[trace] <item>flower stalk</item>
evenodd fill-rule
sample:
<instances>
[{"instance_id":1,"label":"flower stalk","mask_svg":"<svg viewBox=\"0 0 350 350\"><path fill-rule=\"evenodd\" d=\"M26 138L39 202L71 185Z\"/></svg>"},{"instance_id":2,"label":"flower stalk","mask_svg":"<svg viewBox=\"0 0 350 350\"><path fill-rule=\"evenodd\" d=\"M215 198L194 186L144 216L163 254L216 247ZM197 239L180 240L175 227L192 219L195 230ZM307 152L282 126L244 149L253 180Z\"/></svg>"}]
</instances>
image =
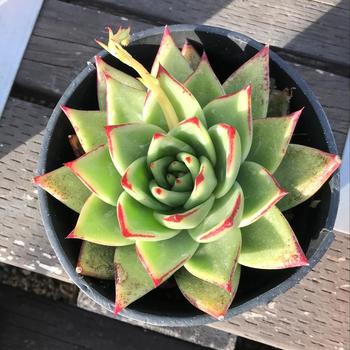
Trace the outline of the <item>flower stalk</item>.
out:
<instances>
[{"instance_id":1,"label":"flower stalk","mask_svg":"<svg viewBox=\"0 0 350 350\"><path fill-rule=\"evenodd\" d=\"M119 28L117 32L114 35L112 29L108 26L109 38L107 45L97 40L96 41L100 46L122 62L135 70L140 76L139 80L154 94L164 114L169 130L177 126L179 121L175 111L167 96L160 86L158 79L152 76L142 64L132 57L130 53L125 50L123 46L127 46L130 41L130 28Z\"/></svg>"}]
</instances>

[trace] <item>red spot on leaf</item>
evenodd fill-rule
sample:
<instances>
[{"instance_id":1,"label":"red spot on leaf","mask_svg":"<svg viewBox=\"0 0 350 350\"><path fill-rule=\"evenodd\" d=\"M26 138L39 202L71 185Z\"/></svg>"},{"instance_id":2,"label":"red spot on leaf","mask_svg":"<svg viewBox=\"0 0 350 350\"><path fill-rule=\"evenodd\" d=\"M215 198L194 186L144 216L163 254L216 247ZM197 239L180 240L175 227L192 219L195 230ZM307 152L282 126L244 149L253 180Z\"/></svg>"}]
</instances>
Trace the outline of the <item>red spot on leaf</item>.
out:
<instances>
[{"instance_id":1,"label":"red spot on leaf","mask_svg":"<svg viewBox=\"0 0 350 350\"><path fill-rule=\"evenodd\" d=\"M191 163L192 161L192 157L188 156L187 157L186 155L185 160L187 163Z\"/></svg>"},{"instance_id":2,"label":"red spot on leaf","mask_svg":"<svg viewBox=\"0 0 350 350\"><path fill-rule=\"evenodd\" d=\"M153 139L156 139L154 140L164 137L164 134L159 133L155 133L153 136Z\"/></svg>"},{"instance_id":3,"label":"red spot on leaf","mask_svg":"<svg viewBox=\"0 0 350 350\"><path fill-rule=\"evenodd\" d=\"M252 130L252 119L251 104L251 100L252 90L251 85L248 85L245 90L246 90L248 97L248 127L249 133L251 136Z\"/></svg>"},{"instance_id":4,"label":"red spot on leaf","mask_svg":"<svg viewBox=\"0 0 350 350\"><path fill-rule=\"evenodd\" d=\"M204 167L202 167L200 171L195 180L195 186L197 187L203 182L205 178L203 173L204 171Z\"/></svg>"},{"instance_id":5,"label":"red spot on leaf","mask_svg":"<svg viewBox=\"0 0 350 350\"><path fill-rule=\"evenodd\" d=\"M192 209L191 211L184 213L176 214L165 217L164 218L163 220L165 221L178 223L179 222L180 222L187 217L188 217L195 213L199 209Z\"/></svg>"},{"instance_id":6,"label":"red spot on leaf","mask_svg":"<svg viewBox=\"0 0 350 350\"><path fill-rule=\"evenodd\" d=\"M60 107L63 112L64 112L69 119L70 116L70 111L71 109L69 107L62 105Z\"/></svg>"},{"instance_id":7,"label":"red spot on leaf","mask_svg":"<svg viewBox=\"0 0 350 350\"><path fill-rule=\"evenodd\" d=\"M235 139L236 135L236 129L233 127L229 125L225 124L219 124L222 128L226 129L228 137L229 143L229 148L227 157L226 162L226 172L228 173L231 169L234 156L235 145L234 144Z\"/></svg>"},{"instance_id":8,"label":"red spot on leaf","mask_svg":"<svg viewBox=\"0 0 350 350\"><path fill-rule=\"evenodd\" d=\"M288 263L284 266L282 267L285 268L289 268L303 266L308 266L309 264L308 260L300 246L295 236L294 238L293 238L296 250L296 254L292 256Z\"/></svg>"},{"instance_id":9,"label":"red spot on leaf","mask_svg":"<svg viewBox=\"0 0 350 350\"><path fill-rule=\"evenodd\" d=\"M155 189L156 194L161 195L163 191L162 190L161 188L157 187Z\"/></svg>"},{"instance_id":10,"label":"red spot on leaf","mask_svg":"<svg viewBox=\"0 0 350 350\"><path fill-rule=\"evenodd\" d=\"M75 230L72 230L66 237L66 239L71 239L78 238L75 233Z\"/></svg>"},{"instance_id":11,"label":"red spot on leaf","mask_svg":"<svg viewBox=\"0 0 350 350\"><path fill-rule=\"evenodd\" d=\"M116 315L118 314L125 308L123 307L117 303L117 301L115 302L114 313Z\"/></svg>"},{"instance_id":12,"label":"red spot on leaf","mask_svg":"<svg viewBox=\"0 0 350 350\"><path fill-rule=\"evenodd\" d=\"M33 179L33 183L37 185L39 185L43 182L41 181L44 175L37 175L39 176L35 176Z\"/></svg>"},{"instance_id":13,"label":"red spot on leaf","mask_svg":"<svg viewBox=\"0 0 350 350\"><path fill-rule=\"evenodd\" d=\"M163 34L163 38L166 38L170 36L171 38L171 34L169 29L167 25L165 25Z\"/></svg>"},{"instance_id":14,"label":"red spot on leaf","mask_svg":"<svg viewBox=\"0 0 350 350\"><path fill-rule=\"evenodd\" d=\"M219 234L226 229L227 229L233 226L236 216L240 208L241 202L241 194L239 194L236 200L231 213L229 217L218 227L209 232L201 237L200 238L201 241L206 240L215 236Z\"/></svg>"},{"instance_id":15,"label":"red spot on leaf","mask_svg":"<svg viewBox=\"0 0 350 350\"><path fill-rule=\"evenodd\" d=\"M175 182L178 184L181 184L182 183L181 179L177 178L176 178Z\"/></svg>"},{"instance_id":16,"label":"red spot on leaf","mask_svg":"<svg viewBox=\"0 0 350 350\"><path fill-rule=\"evenodd\" d=\"M179 124L179 125L183 125L189 123L191 123L197 126L198 127L200 127L200 122L198 118L196 117L190 117L192 118L188 118L183 121L180 123Z\"/></svg>"},{"instance_id":17,"label":"red spot on leaf","mask_svg":"<svg viewBox=\"0 0 350 350\"><path fill-rule=\"evenodd\" d=\"M128 178L128 171L126 171L124 175L123 175L121 180L121 184L124 189L128 189L132 191L133 189L132 185L133 184L129 183Z\"/></svg>"},{"instance_id":18,"label":"red spot on leaf","mask_svg":"<svg viewBox=\"0 0 350 350\"><path fill-rule=\"evenodd\" d=\"M124 211L121 204L119 203L118 202L117 209L117 215L120 227L121 232L124 237L129 238L131 237L136 238L138 237L143 238L153 238L156 236L155 235L144 233L134 233L130 231L127 227L125 217Z\"/></svg>"}]
</instances>

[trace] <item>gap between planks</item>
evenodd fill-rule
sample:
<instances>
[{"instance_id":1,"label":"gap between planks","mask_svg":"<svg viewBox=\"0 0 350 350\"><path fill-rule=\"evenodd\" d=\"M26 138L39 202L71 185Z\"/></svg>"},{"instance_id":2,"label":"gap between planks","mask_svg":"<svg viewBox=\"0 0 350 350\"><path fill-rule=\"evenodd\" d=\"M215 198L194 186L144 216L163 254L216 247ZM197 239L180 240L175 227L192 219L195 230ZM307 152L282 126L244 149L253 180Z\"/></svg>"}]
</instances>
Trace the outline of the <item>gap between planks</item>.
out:
<instances>
[{"instance_id":1,"label":"gap between planks","mask_svg":"<svg viewBox=\"0 0 350 350\"><path fill-rule=\"evenodd\" d=\"M81 0L62 0L68 3L74 4L116 15L121 14L127 17L140 20L154 25L165 24L190 23L214 25L241 32L259 41L268 43L283 55L285 50L288 57L294 61L345 76L349 75L350 49L348 39L350 32L350 13L347 0L338 0L327 2L312 0L287 0L282 3L278 0L272 0L262 3L258 0L243 1L239 0L199 1L193 0L170 0L160 1L156 6L152 6L151 0L95 0L91 1Z\"/></svg>"}]
</instances>

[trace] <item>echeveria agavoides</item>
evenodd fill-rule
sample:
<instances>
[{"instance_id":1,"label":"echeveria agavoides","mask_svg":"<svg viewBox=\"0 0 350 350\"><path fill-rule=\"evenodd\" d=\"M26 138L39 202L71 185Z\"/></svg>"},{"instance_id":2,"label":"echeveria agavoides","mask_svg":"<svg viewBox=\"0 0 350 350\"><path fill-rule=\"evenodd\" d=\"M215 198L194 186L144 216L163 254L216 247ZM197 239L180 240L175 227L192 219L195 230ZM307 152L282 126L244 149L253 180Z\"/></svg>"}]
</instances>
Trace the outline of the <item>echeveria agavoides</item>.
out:
<instances>
[{"instance_id":1,"label":"echeveria agavoides","mask_svg":"<svg viewBox=\"0 0 350 350\"><path fill-rule=\"evenodd\" d=\"M280 101L286 92L274 90L270 97L269 48L265 47L237 70L223 83L218 80L204 51L202 58L187 41L180 50L165 26L164 35L150 73L125 50L130 38L129 29L120 29L114 34L110 28L108 44L98 43L123 63L135 69L139 77L131 77L104 62L101 57L96 56L98 111L84 111L62 106L75 131L73 147L80 157L67 163L61 168L35 178L35 183L71 209L80 213L76 226L66 237L84 240L77 266L78 273L103 279L115 278L116 294L115 312L118 313L130 304L161 284L173 275L183 295L197 308L219 319L223 317L230 306L239 285L241 267L260 269L277 269L305 266L308 262L291 227L281 211L295 207L311 197L329 178L341 163L338 157L306 146L289 144L302 110L288 114L290 95ZM278 111L284 111L284 115L278 115Z\"/></svg>"}]
</instances>

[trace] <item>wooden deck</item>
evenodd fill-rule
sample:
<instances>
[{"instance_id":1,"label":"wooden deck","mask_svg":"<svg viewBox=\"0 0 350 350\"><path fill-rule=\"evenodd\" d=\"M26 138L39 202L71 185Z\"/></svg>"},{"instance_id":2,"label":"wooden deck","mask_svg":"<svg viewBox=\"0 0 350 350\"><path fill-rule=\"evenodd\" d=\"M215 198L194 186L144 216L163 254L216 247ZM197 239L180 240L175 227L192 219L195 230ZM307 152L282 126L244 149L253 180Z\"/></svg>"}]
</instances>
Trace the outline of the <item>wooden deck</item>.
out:
<instances>
[{"instance_id":1,"label":"wooden deck","mask_svg":"<svg viewBox=\"0 0 350 350\"><path fill-rule=\"evenodd\" d=\"M104 29L105 25L130 26L136 31L167 23L202 23L221 26L244 33L260 41L270 43L273 49L295 66L317 95L329 118L339 150L343 149L347 131L350 125L349 74L350 49L348 44L350 14L349 1L326 0L267 1L265 6L258 0L213 1L177 0L157 1L157 7L148 0L68 0L64 1L46 0L27 48L4 114L0 122L0 261L63 280L68 280L46 238L37 207L36 189L31 183L46 123L54 105L69 83L98 49L93 39L105 37ZM240 335L285 349L325 349L344 350L350 348L349 331L349 236L337 233L335 242L320 263L294 288L265 307L260 307L226 322L215 323L212 327L233 334Z\"/></svg>"}]
</instances>

